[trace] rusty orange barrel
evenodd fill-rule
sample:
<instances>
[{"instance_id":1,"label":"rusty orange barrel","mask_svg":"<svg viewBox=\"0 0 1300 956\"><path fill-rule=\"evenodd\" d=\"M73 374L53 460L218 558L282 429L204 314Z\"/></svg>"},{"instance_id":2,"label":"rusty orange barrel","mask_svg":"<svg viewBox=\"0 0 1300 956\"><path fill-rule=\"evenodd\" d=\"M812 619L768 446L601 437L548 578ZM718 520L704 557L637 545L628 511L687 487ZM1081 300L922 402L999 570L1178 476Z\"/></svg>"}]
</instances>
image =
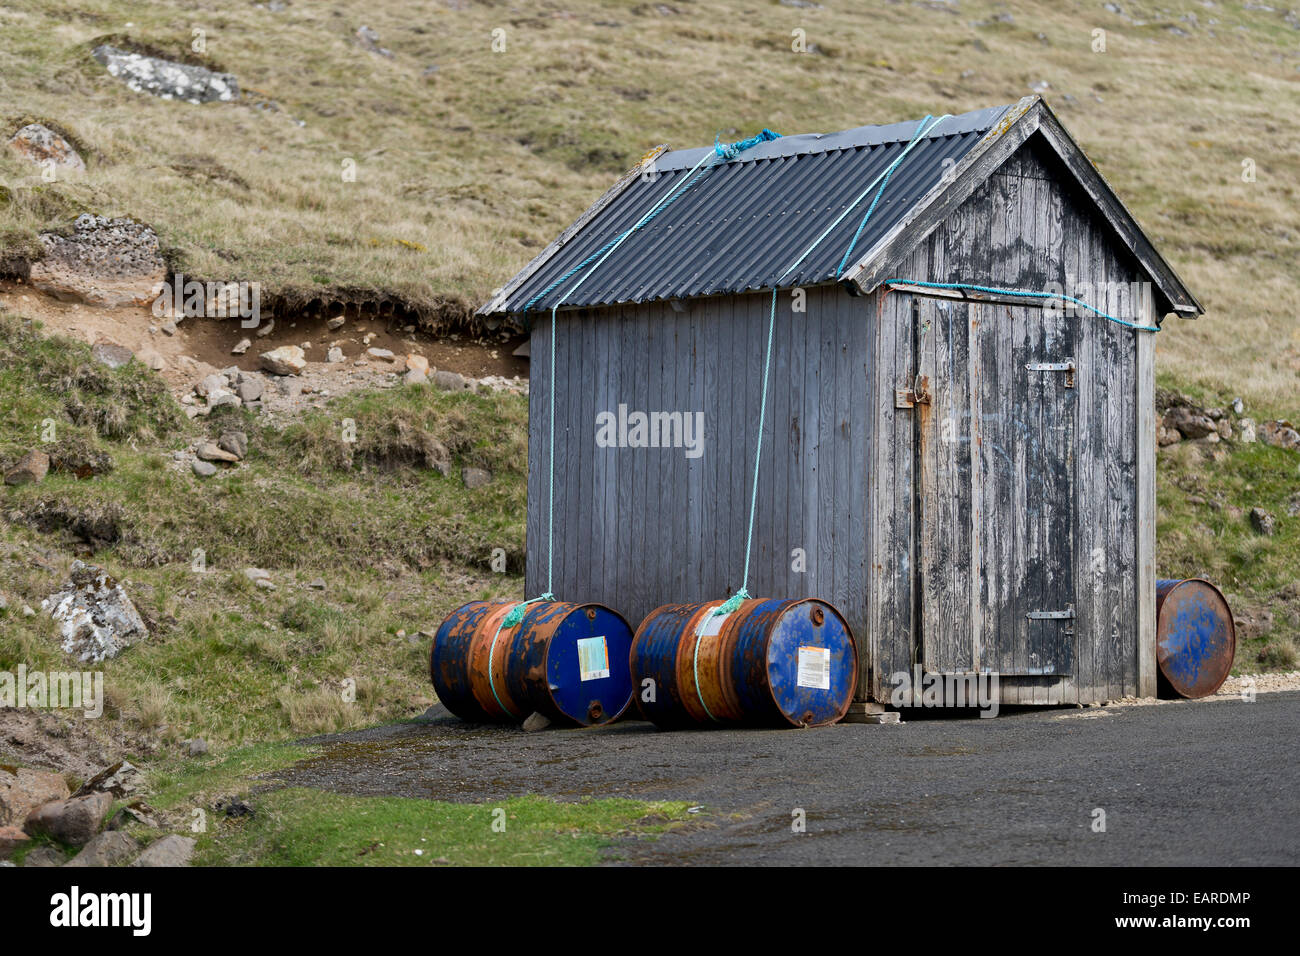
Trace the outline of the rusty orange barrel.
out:
<instances>
[{"instance_id":1,"label":"rusty orange barrel","mask_svg":"<svg viewBox=\"0 0 1300 956\"><path fill-rule=\"evenodd\" d=\"M513 626L504 626L505 617L519 602L476 602L457 608L441 624L434 639L430 659L430 676L439 700L456 716L468 721L521 721L536 711L556 722L587 726L612 722L624 712L633 696L627 661L632 640L631 628L621 616L603 605L550 602L529 603L521 620Z\"/></svg>"},{"instance_id":2,"label":"rusty orange barrel","mask_svg":"<svg viewBox=\"0 0 1300 956\"><path fill-rule=\"evenodd\" d=\"M1227 678L1235 656L1235 629L1230 609L1222 593L1211 583L1202 579L1175 579L1157 581L1157 658L1162 696L1173 694L1188 698L1200 698L1214 693Z\"/></svg>"},{"instance_id":3,"label":"rusty orange barrel","mask_svg":"<svg viewBox=\"0 0 1300 956\"><path fill-rule=\"evenodd\" d=\"M716 724L742 724L766 726L816 726L838 722L848 710L858 677L857 649L846 621L832 605L819 600L749 599L725 617L713 613L724 601L662 606L650 614L638 628L631 652L631 675L640 714L662 727Z\"/></svg>"}]
</instances>

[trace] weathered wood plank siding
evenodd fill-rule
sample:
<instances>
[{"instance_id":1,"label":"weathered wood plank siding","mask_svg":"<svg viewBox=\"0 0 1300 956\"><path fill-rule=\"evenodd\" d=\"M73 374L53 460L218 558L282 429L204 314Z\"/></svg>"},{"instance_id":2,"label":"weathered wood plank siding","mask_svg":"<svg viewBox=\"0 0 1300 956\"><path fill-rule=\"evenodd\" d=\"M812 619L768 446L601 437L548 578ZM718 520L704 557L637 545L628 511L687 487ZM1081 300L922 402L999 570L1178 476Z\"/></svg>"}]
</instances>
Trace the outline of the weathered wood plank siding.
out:
<instances>
[{"instance_id":1,"label":"weathered wood plank siding","mask_svg":"<svg viewBox=\"0 0 1300 956\"><path fill-rule=\"evenodd\" d=\"M771 293L689 301L682 313L665 304L559 312L557 331L555 594L562 600L602 602L616 609L634 626L660 604L726 598L741 584ZM793 313L790 292L779 294L749 590L759 596L822 597L841 607L862 648L866 642L867 451L869 420L867 299L851 297L839 286L807 290L805 313ZM532 338L526 589L530 597L545 589L550 316L537 319ZM703 456L688 459L685 448L601 448L596 443L596 414L617 411L621 403L630 411L704 413Z\"/></svg>"},{"instance_id":2,"label":"weathered wood plank siding","mask_svg":"<svg viewBox=\"0 0 1300 956\"><path fill-rule=\"evenodd\" d=\"M870 298L879 317L871 338L880 360L873 403L872 502L869 568L871 677L862 688L878 699L888 698L888 674L908 669L917 658L942 673L989 667L1002 673L1003 702L1028 703L1105 699L1138 691L1138 353L1137 334L1084 311L1055 316L1033 305L966 303L898 291ZM1031 140L917 247L898 277L1045 291L1053 287L1129 320L1144 315L1129 286L1142 277L1134 260L1112 241L1102 222L1053 170L1054 158ZM934 406L895 409L894 389L911 387L917 375L930 377ZM1063 373L1027 371L1026 364L1075 361L1074 388L1065 389ZM1028 620L1027 612L1065 610L1073 604L1074 621ZM908 572L920 550L921 575ZM969 459L954 454L951 446L970 449ZM947 426L945 408L959 411ZM945 445L943 427L955 430Z\"/></svg>"}]
</instances>

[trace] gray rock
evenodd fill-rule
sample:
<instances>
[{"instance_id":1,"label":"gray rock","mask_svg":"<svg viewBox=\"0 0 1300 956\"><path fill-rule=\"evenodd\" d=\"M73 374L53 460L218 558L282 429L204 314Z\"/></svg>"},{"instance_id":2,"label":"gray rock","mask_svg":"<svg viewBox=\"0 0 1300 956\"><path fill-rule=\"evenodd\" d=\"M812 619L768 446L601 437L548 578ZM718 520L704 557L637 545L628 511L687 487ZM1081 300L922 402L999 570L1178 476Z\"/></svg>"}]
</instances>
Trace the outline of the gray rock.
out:
<instances>
[{"instance_id":1,"label":"gray rock","mask_svg":"<svg viewBox=\"0 0 1300 956\"><path fill-rule=\"evenodd\" d=\"M4 474L4 484L13 486L41 482L48 472L50 461L48 454L38 450L30 450L11 468Z\"/></svg>"},{"instance_id":2,"label":"gray rock","mask_svg":"<svg viewBox=\"0 0 1300 956\"><path fill-rule=\"evenodd\" d=\"M65 844L76 846L84 846L98 833L102 820L114 801L110 793L99 792L45 804L29 813L23 829L32 836L47 835Z\"/></svg>"},{"instance_id":3,"label":"gray rock","mask_svg":"<svg viewBox=\"0 0 1300 956\"><path fill-rule=\"evenodd\" d=\"M1166 412L1163 419L1163 425L1168 429L1177 430L1185 439L1199 439L1215 432L1215 423L1211 418L1198 410L1187 406L1175 406Z\"/></svg>"},{"instance_id":4,"label":"gray rock","mask_svg":"<svg viewBox=\"0 0 1300 956\"><path fill-rule=\"evenodd\" d=\"M1276 519L1271 513L1259 507L1251 508L1250 517L1251 524L1257 533L1267 536L1273 536L1276 531Z\"/></svg>"},{"instance_id":5,"label":"gray rock","mask_svg":"<svg viewBox=\"0 0 1300 956\"><path fill-rule=\"evenodd\" d=\"M1300 449L1300 434L1291 423L1287 421L1277 420L1266 422L1258 428L1258 438L1266 444L1287 449Z\"/></svg>"},{"instance_id":6,"label":"gray rock","mask_svg":"<svg viewBox=\"0 0 1300 956\"><path fill-rule=\"evenodd\" d=\"M327 362L333 364L338 364L343 362L345 357L343 351L340 347L331 347L327 353Z\"/></svg>"},{"instance_id":7,"label":"gray rock","mask_svg":"<svg viewBox=\"0 0 1300 956\"><path fill-rule=\"evenodd\" d=\"M180 100L194 104L234 100L239 94L238 82L232 74L217 73L200 66L178 63L135 53L102 44L92 50L92 56L113 76L125 83L130 89L167 99Z\"/></svg>"},{"instance_id":8,"label":"gray rock","mask_svg":"<svg viewBox=\"0 0 1300 956\"><path fill-rule=\"evenodd\" d=\"M23 861L23 868L52 868L67 865L67 858L65 854L56 848L48 846L42 846L34 849L26 855Z\"/></svg>"},{"instance_id":9,"label":"gray rock","mask_svg":"<svg viewBox=\"0 0 1300 956\"><path fill-rule=\"evenodd\" d=\"M200 478L206 478L214 476L217 472L217 467L209 462L200 460L195 460L192 464L193 473Z\"/></svg>"},{"instance_id":10,"label":"gray rock","mask_svg":"<svg viewBox=\"0 0 1300 956\"><path fill-rule=\"evenodd\" d=\"M1216 431L1221 439L1227 440L1232 438L1232 429L1230 420L1225 417L1218 420L1216 426Z\"/></svg>"},{"instance_id":11,"label":"gray rock","mask_svg":"<svg viewBox=\"0 0 1300 956\"><path fill-rule=\"evenodd\" d=\"M339 316L327 320L326 325L329 330L336 331L344 325L346 320L345 316Z\"/></svg>"},{"instance_id":12,"label":"gray rock","mask_svg":"<svg viewBox=\"0 0 1300 956\"><path fill-rule=\"evenodd\" d=\"M396 357L392 351L385 349L372 347L367 349L367 354L370 358L390 362L396 362Z\"/></svg>"},{"instance_id":13,"label":"gray rock","mask_svg":"<svg viewBox=\"0 0 1300 956\"><path fill-rule=\"evenodd\" d=\"M468 389L473 387L472 383L463 376L454 372L443 370L433 372L433 383L439 388L451 391Z\"/></svg>"},{"instance_id":14,"label":"gray rock","mask_svg":"<svg viewBox=\"0 0 1300 956\"><path fill-rule=\"evenodd\" d=\"M102 569L79 561L73 562L69 581L59 590L44 600L41 605L60 626L63 650L83 662L97 663L105 659L116 657L126 647L147 636L147 628L122 586Z\"/></svg>"},{"instance_id":15,"label":"gray rock","mask_svg":"<svg viewBox=\"0 0 1300 956\"><path fill-rule=\"evenodd\" d=\"M226 391L229 384L224 375L215 373L207 376L194 386L195 393L201 397L207 398L214 393L220 391Z\"/></svg>"},{"instance_id":16,"label":"gray rock","mask_svg":"<svg viewBox=\"0 0 1300 956\"><path fill-rule=\"evenodd\" d=\"M324 591L327 587L327 582L323 579L317 578L309 583L308 586L310 589Z\"/></svg>"},{"instance_id":17,"label":"gray rock","mask_svg":"<svg viewBox=\"0 0 1300 956\"><path fill-rule=\"evenodd\" d=\"M521 726L524 731L529 732L535 732L547 729L552 723L549 718L535 711L526 718Z\"/></svg>"},{"instance_id":18,"label":"gray rock","mask_svg":"<svg viewBox=\"0 0 1300 956\"><path fill-rule=\"evenodd\" d=\"M149 845L144 851L131 865L135 867L179 867L189 865L197 842L193 839L176 835L168 835Z\"/></svg>"},{"instance_id":19,"label":"gray rock","mask_svg":"<svg viewBox=\"0 0 1300 956\"><path fill-rule=\"evenodd\" d=\"M238 355L242 355L248 351L252 344L251 339L244 337L232 349L232 354Z\"/></svg>"},{"instance_id":20,"label":"gray rock","mask_svg":"<svg viewBox=\"0 0 1300 956\"><path fill-rule=\"evenodd\" d=\"M491 473L483 469L470 467L462 468L462 481L465 487L472 490L484 487L491 482L492 477Z\"/></svg>"},{"instance_id":21,"label":"gray rock","mask_svg":"<svg viewBox=\"0 0 1300 956\"><path fill-rule=\"evenodd\" d=\"M236 395L246 404L262 400L265 387L262 379L248 377L236 387Z\"/></svg>"},{"instance_id":22,"label":"gray rock","mask_svg":"<svg viewBox=\"0 0 1300 956\"><path fill-rule=\"evenodd\" d=\"M246 457L248 440L244 431L232 430L222 434L217 443L219 448L235 456L241 460Z\"/></svg>"},{"instance_id":23,"label":"gray rock","mask_svg":"<svg viewBox=\"0 0 1300 956\"><path fill-rule=\"evenodd\" d=\"M62 776L54 772L23 767L0 769L0 826L21 825L31 811L44 804L69 798L71 794Z\"/></svg>"},{"instance_id":24,"label":"gray rock","mask_svg":"<svg viewBox=\"0 0 1300 956\"><path fill-rule=\"evenodd\" d=\"M234 407L240 407L243 403L241 399L232 392L224 389L213 391L208 397L207 411L209 411L227 405Z\"/></svg>"},{"instance_id":25,"label":"gray rock","mask_svg":"<svg viewBox=\"0 0 1300 956\"><path fill-rule=\"evenodd\" d=\"M300 375L306 366L305 354L302 349L296 346L283 346L276 349L260 354L261 367L267 371L279 375Z\"/></svg>"},{"instance_id":26,"label":"gray rock","mask_svg":"<svg viewBox=\"0 0 1300 956\"><path fill-rule=\"evenodd\" d=\"M115 763L98 772L95 776L81 785L72 796L78 797L94 792L106 792L118 798L122 798L135 791L139 777L139 770L127 761L123 760Z\"/></svg>"},{"instance_id":27,"label":"gray rock","mask_svg":"<svg viewBox=\"0 0 1300 956\"><path fill-rule=\"evenodd\" d=\"M182 741L181 748L187 755L192 757L206 755L209 750L207 742L202 738L195 738L190 740Z\"/></svg>"},{"instance_id":28,"label":"gray rock","mask_svg":"<svg viewBox=\"0 0 1300 956\"><path fill-rule=\"evenodd\" d=\"M31 265L29 280L34 287L63 301L75 301L106 307L149 304L156 299L158 286L165 276L165 268L156 233L147 225L127 218L109 218L84 213L76 218L72 233L42 233L39 237L45 254Z\"/></svg>"},{"instance_id":29,"label":"gray rock","mask_svg":"<svg viewBox=\"0 0 1300 956\"><path fill-rule=\"evenodd\" d=\"M264 569L253 567L245 568L243 573L247 579L255 583L260 580L270 580L270 573Z\"/></svg>"},{"instance_id":30,"label":"gray rock","mask_svg":"<svg viewBox=\"0 0 1300 956\"><path fill-rule=\"evenodd\" d=\"M59 168L77 171L85 171L86 167L83 159L63 136L40 124L28 124L17 131L9 140L9 145L32 162L44 167L50 164Z\"/></svg>"},{"instance_id":31,"label":"gray rock","mask_svg":"<svg viewBox=\"0 0 1300 956\"><path fill-rule=\"evenodd\" d=\"M64 865L71 867L106 867L120 864L135 854L139 849L139 844L134 838L120 831L105 831L92 838L76 856Z\"/></svg>"},{"instance_id":32,"label":"gray rock","mask_svg":"<svg viewBox=\"0 0 1300 956\"><path fill-rule=\"evenodd\" d=\"M422 385L428 383L428 377L426 373L418 369L409 369L404 375L404 382L408 385Z\"/></svg>"},{"instance_id":33,"label":"gray rock","mask_svg":"<svg viewBox=\"0 0 1300 956\"><path fill-rule=\"evenodd\" d=\"M370 27L363 25L357 29L356 36L361 46L371 52L389 58L393 57L392 51L380 46L378 33Z\"/></svg>"},{"instance_id":34,"label":"gray rock","mask_svg":"<svg viewBox=\"0 0 1300 956\"><path fill-rule=\"evenodd\" d=\"M416 722L431 722L448 718L452 716L445 706L440 703L436 703L427 708L424 713L415 719Z\"/></svg>"},{"instance_id":35,"label":"gray rock","mask_svg":"<svg viewBox=\"0 0 1300 956\"><path fill-rule=\"evenodd\" d=\"M92 357L101 364L113 369L121 368L130 362L135 357L131 350L114 342L103 340L92 345Z\"/></svg>"},{"instance_id":36,"label":"gray rock","mask_svg":"<svg viewBox=\"0 0 1300 956\"><path fill-rule=\"evenodd\" d=\"M1238 421L1238 426L1240 433L1240 441L1244 443L1255 443L1257 439L1256 423L1251 418L1243 418Z\"/></svg>"},{"instance_id":37,"label":"gray rock","mask_svg":"<svg viewBox=\"0 0 1300 956\"><path fill-rule=\"evenodd\" d=\"M240 460L238 456L219 447L214 443L208 442L201 445L196 451L196 455L201 461L213 462L236 463Z\"/></svg>"}]
</instances>

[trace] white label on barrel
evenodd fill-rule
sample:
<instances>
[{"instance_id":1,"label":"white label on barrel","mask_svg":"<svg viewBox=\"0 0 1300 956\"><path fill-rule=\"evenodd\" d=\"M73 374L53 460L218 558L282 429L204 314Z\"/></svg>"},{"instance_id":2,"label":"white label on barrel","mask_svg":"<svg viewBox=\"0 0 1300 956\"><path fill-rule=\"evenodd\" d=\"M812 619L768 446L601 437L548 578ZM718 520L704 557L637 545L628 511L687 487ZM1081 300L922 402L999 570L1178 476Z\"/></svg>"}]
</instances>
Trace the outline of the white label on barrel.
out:
<instances>
[{"instance_id":1,"label":"white label on barrel","mask_svg":"<svg viewBox=\"0 0 1300 956\"><path fill-rule=\"evenodd\" d=\"M578 639L577 646L581 681L608 678L610 674L608 654L605 636Z\"/></svg>"},{"instance_id":2,"label":"white label on barrel","mask_svg":"<svg viewBox=\"0 0 1300 956\"><path fill-rule=\"evenodd\" d=\"M830 648L800 646L798 652L797 686L830 690Z\"/></svg>"}]
</instances>

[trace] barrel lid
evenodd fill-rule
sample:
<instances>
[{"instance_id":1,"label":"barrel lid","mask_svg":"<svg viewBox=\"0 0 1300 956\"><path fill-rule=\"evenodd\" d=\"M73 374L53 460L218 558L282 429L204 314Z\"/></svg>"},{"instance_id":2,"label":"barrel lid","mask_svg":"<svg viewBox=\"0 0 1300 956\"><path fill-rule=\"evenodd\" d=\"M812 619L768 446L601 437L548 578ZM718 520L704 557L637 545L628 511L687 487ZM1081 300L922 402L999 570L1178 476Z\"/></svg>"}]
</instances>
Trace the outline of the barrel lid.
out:
<instances>
[{"instance_id":1,"label":"barrel lid","mask_svg":"<svg viewBox=\"0 0 1300 956\"><path fill-rule=\"evenodd\" d=\"M1209 582L1198 578L1179 581L1161 581L1158 586L1157 661L1162 675L1176 693L1189 698L1205 697L1215 692L1227 677L1235 657L1235 632L1231 611L1221 592Z\"/></svg>"},{"instance_id":2,"label":"barrel lid","mask_svg":"<svg viewBox=\"0 0 1300 956\"><path fill-rule=\"evenodd\" d=\"M815 726L835 722L846 712L856 686L858 675L856 648L847 624L833 607L819 599L784 602L773 623L767 647L768 682L775 705L795 725Z\"/></svg>"},{"instance_id":3,"label":"barrel lid","mask_svg":"<svg viewBox=\"0 0 1300 956\"><path fill-rule=\"evenodd\" d=\"M628 623L619 615L602 604L570 605L547 645L546 667L549 692L556 707L565 715L582 725L603 724L617 719L632 701L632 686L629 661L633 635Z\"/></svg>"}]
</instances>

